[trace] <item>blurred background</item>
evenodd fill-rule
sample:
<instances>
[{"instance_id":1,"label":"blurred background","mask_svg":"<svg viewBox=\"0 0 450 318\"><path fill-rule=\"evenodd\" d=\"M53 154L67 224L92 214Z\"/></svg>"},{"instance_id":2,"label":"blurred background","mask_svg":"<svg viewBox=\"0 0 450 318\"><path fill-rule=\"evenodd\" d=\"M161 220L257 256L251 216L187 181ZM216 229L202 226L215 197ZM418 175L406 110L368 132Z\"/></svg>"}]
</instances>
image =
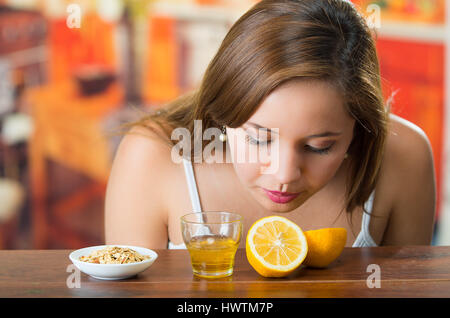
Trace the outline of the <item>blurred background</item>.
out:
<instances>
[{"instance_id":1,"label":"blurred background","mask_svg":"<svg viewBox=\"0 0 450 318\"><path fill-rule=\"evenodd\" d=\"M73 249L91 245L103 244L103 212L105 191L111 163L121 137L112 134L120 124L139 117L140 111L151 111L198 85L203 73L232 24L259 0L0 0L0 249ZM426 132L433 148L437 179L438 199L434 245L450 245L450 165L446 164L450 153L450 99L446 93L450 91L450 3L443 0L395 0L373 1L355 0L354 2L375 28L385 97L395 96L392 112L416 124Z\"/></svg>"}]
</instances>

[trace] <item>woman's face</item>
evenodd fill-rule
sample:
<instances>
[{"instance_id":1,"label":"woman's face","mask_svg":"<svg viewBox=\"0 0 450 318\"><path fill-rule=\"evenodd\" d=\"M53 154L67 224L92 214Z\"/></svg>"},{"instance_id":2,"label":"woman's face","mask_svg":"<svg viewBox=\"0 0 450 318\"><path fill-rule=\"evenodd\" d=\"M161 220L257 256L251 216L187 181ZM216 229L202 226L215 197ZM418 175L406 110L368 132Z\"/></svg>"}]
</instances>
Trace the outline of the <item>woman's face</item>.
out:
<instances>
[{"instance_id":1,"label":"woman's face","mask_svg":"<svg viewBox=\"0 0 450 318\"><path fill-rule=\"evenodd\" d=\"M325 82L296 80L284 84L271 93L263 102L251 118L239 128L227 128L229 150L231 151L234 169L240 181L256 200L268 210L276 212L289 212L300 206L309 198L329 183L340 167L353 137L354 120L345 109L342 97L333 86ZM261 154L256 161L251 154ZM285 195L268 191L288 192Z\"/></svg>"}]
</instances>

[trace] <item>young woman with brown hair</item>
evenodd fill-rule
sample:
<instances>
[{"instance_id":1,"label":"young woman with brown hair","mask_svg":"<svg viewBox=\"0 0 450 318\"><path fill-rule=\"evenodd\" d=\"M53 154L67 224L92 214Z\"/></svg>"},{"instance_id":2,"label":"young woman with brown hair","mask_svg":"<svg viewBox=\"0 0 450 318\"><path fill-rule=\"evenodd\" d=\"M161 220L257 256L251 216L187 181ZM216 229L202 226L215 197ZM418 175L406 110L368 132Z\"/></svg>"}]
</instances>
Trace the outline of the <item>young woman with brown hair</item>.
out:
<instances>
[{"instance_id":1,"label":"young woman with brown hair","mask_svg":"<svg viewBox=\"0 0 450 318\"><path fill-rule=\"evenodd\" d=\"M340 0L263 0L246 12L231 28L214 58L210 63L198 88L170 103L160 110L132 123L117 152L108 185L105 208L105 232L107 244L126 244L158 248L183 248L179 217L193 211L232 211L243 215L244 237L255 220L267 215L284 215L306 230L328 227L345 227L348 231L347 246L431 244L435 209L435 181L432 152L427 138L420 128L390 113L383 99L375 42L363 18L350 3ZM194 120L201 120L203 130L214 127L223 130L223 154L260 147L270 151L277 150L277 170L270 174L262 173L265 163L243 162L208 163L189 160L202 155L192 150L190 154L184 153L183 166L171 160L175 143L171 138L173 130L183 126L190 134L191 144L200 143L204 146L210 142L195 132ZM235 137L245 135L243 140Z\"/></svg>"}]
</instances>

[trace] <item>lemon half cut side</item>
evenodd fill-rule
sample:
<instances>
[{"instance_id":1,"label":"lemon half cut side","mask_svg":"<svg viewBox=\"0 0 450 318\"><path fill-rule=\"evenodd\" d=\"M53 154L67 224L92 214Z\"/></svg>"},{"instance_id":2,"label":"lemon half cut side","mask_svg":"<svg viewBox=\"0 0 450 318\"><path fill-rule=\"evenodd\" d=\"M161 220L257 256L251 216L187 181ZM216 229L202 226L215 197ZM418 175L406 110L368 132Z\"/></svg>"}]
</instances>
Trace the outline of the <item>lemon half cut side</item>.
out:
<instances>
[{"instance_id":1,"label":"lemon half cut side","mask_svg":"<svg viewBox=\"0 0 450 318\"><path fill-rule=\"evenodd\" d=\"M251 227L248 232L246 242L246 252L247 258L251 266L261 275L265 277L283 277L288 275L301 265L305 258L308 252L308 246L306 238L303 232L299 226L285 217L277 216L269 216L257 220Z\"/></svg>"}]
</instances>

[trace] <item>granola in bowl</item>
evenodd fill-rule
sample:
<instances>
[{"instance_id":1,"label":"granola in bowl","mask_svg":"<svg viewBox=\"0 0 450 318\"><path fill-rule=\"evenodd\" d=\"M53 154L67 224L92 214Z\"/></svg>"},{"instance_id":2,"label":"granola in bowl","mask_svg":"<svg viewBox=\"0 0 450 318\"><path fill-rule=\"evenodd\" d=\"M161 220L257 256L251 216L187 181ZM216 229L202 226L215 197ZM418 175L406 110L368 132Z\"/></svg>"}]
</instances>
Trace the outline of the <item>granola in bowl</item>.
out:
<instances>
[{"instance_id":1,"label":"granola in bowl","mask_svg":"<svg viewBox=\"0 0 450 318\"><path fill-rule=\"evenodd\" d=\"M150 256L146 255L142 255L136 251L130 248L126 248L114 246L109 246L102 249L93 251L87 256L80 256L79 260L84 262L100 264L124 264L141 262L150 258Z\"/></svg>"}]
</instances>

